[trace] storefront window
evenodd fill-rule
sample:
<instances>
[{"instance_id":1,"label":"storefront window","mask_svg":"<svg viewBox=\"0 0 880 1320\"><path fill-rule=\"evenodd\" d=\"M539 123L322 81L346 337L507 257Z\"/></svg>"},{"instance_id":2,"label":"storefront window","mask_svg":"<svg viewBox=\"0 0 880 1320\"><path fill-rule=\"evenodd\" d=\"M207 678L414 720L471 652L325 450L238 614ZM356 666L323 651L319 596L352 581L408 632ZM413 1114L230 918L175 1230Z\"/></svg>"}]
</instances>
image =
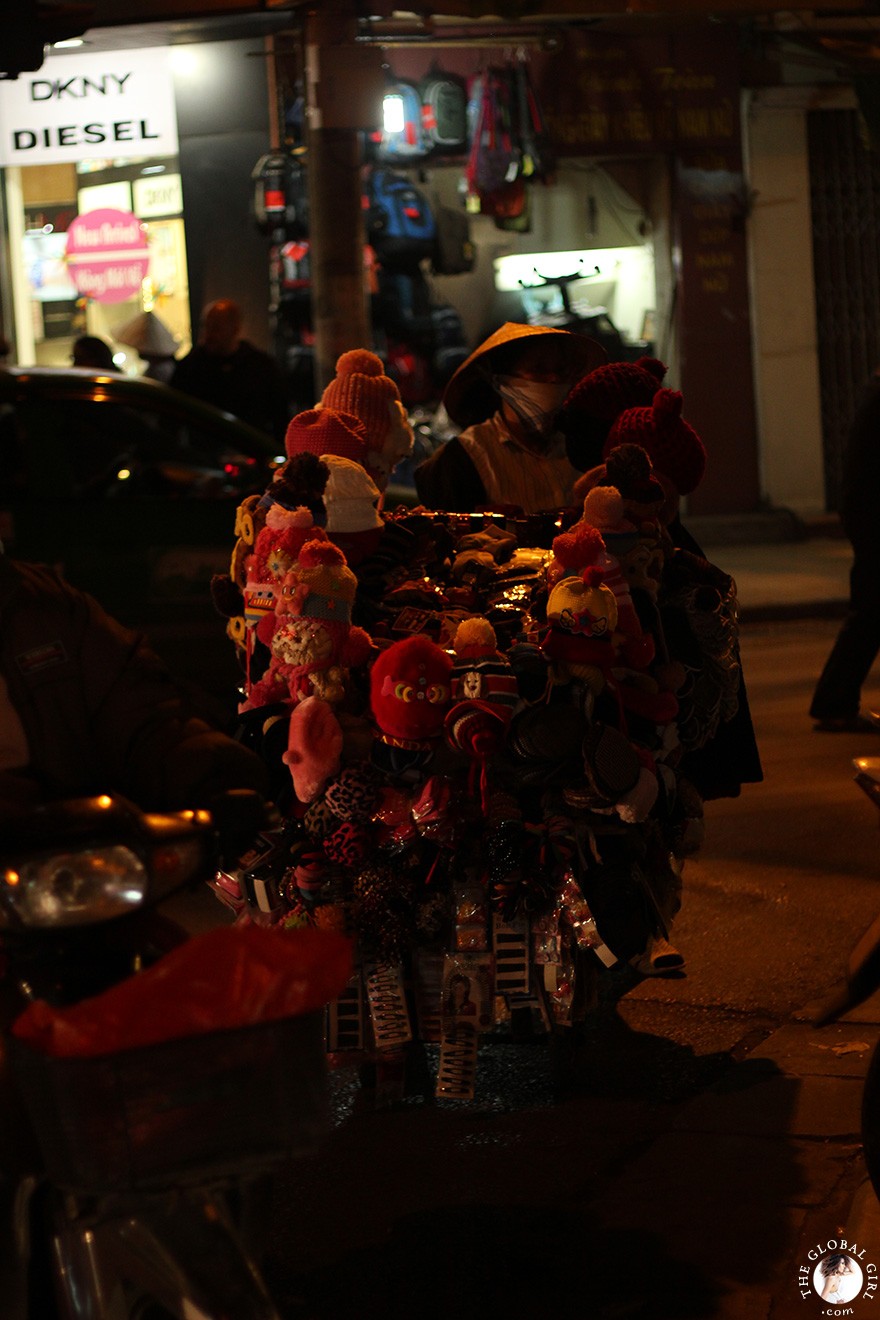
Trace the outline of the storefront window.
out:
<instances>
[{"instance_id":1,"label":"storefront window","mask_svg":"<svg viewBox=\"0 0 880 1320\"><path fill-rule=\"evenodd\" d=\"M7 182L7 203L11 221L13 202L17 199L21 218L17 259L21 268L16 297L27 301L26 313L15 320L19 362L53 366L69 365L73 341L82 334L95 335L110 343L117 366L124 371L137 374L147 365L134 349L119 340L118 334L140 311L153 311L170 332L182 353L191 342L181 183L176 157L160 159L148 157L134 160L91 160L74 165L33 165L16 170L18 178ZM101 209L136 216L141 223L149 260L146 274L136 288L107 289L77 278L68 248L70 226L77 217L90 216ZM10 222L10 258L16 263L15 227ZM124 258L124 247L117 255Z\"/></svg>"},{"instance_id":2,"label":"storefront window","mask_svg":"<svg viewBox=\"0 0 880 1320\"><path fill-rule=\"evenodd\" d=\"M51 56L39 72L0 86L0 129L12 307L3 307L3 329L15 344L14 359L25 365L69 366L74 342L81 335L97 336L109 345L116 367L137 375L149 365L126 340L126 329L141 312L152 312L170 336L178 356L189 349L191 341L182 187L177 150L176 121L165 50Z\"/></svg>"}]
</instances>

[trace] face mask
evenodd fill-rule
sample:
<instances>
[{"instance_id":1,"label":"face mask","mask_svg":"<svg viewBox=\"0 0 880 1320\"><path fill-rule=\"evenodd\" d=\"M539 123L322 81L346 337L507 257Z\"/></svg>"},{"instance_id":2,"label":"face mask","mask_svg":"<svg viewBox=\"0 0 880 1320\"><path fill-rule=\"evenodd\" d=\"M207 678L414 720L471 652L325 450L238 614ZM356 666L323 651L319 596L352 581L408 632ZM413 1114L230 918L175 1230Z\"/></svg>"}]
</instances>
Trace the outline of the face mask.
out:
<instances>
[{"instance_id":1,"label":"face mask","mask_svg":"<svg viewBox=\"0 0 880 1320\"><path fill-rule=\"evenodd\" d=\"M499 397L513 409L528 433L545 438L552 432L556 415L569 391L569 381L541 382L514 376L499 376L494 378L494 385Z\"/></svg>"}]
</instances>

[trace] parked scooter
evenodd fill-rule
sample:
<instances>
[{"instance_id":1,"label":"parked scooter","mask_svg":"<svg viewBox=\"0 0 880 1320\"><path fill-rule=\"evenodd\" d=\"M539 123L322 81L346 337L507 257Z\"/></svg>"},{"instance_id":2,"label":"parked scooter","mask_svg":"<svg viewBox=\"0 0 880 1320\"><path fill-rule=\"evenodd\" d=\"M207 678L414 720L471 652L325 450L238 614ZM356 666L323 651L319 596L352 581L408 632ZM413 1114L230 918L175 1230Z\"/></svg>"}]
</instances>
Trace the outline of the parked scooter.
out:
<instances>
[{"instance_id":1,"label":"parked scooter","mask_svg":"<svg viewBox=\"0 0 880 1320\"><path fill-rule=\"evenodd\" d=\"M259 828L256 794L226 794L217 813L144 814L122 799L100 797L49 805L5 822L0 878L0 947L5 965L1 996L6 1067L0 1077L0 1194L3 1214L13 1216L14 1234L6 1227L0 1239L0 1309L6 1320L278 1320L278 1314L233 1217L251 1180L285 1158L315 1151L327 1122L322 1000L294 1015L223 1030L213 1029L92 1056L57 1057L23 1042L22 1025L37 1009L57 1032L78 1015L86 1024L124 988L140 985L218 931L191 937L160 919L156 905L215 874L225 843L237 857ZM151 1000L141 1001L140 1020L149 1024ZM127 1042L130 1017L122 1016L119 1035ZM131 972L153 963L138 981ZM183 1002L191 983L176 990ZM173 978L165 1000L174 1003Z\"/></svg>"},{"instance_id":2,"label":"parked scooter","mask_svg":"<svg viewBox=\"0 0 880 1320\"><path fill-rule=\"evenodd\" d=\"M880 915L858 940L848 959L845 981L824 1003L814 1019L814 1026L827 1025L865 1001L880 988ZM866 1075L862 1096L861 1127L864 1160L874 1192L880 1199L880 1040L875 1045ZM858 757L853 760L855 782L880 811L880 757Z\"/></svg>"}]
</instances>

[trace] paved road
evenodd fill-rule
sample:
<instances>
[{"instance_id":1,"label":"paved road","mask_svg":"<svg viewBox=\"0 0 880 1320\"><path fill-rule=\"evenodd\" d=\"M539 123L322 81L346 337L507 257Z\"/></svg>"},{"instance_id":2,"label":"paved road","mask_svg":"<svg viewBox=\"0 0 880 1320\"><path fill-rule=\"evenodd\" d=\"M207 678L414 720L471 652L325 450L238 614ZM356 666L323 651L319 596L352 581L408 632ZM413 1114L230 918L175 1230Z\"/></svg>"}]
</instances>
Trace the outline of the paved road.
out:
<instances>
[{"instance_id":1,"label":"paved road","mask_svg":"<svg viewBox=\"0 0 880 1320\"><path fill-rule=\"evenodd\" d=\"M880 905L880 855L877 813L852 784L851 757L866 750L864 739L814 733L805 713L813 683L835 633L833 620L745 625L742 654L767 779L735 799L709 805L703 854L686 868L684 902L673 936L687 958L687 976L673 980L606 980L604 1009L564 1073L567 1088L559 1091L560 1060L538 1044L485 1050L478 1099L472 1107L412 1103L392 1110L360 1111L351 1077L333 1078L337 1125L321 1158L278 1183L267 1273L290 1317L458 1320L530 1317L724 1317L730 1320L822 1314L815 1297L803 1299L796 1284L800 1258L815 1241L835 1238L850 1223L875 1236L867 1245L880 1261L880 1218L865 1180L857 1133L861 1080L880 1017L870 1006L851 1022L814 1032L802 1010L842 974L847 954Z\"/></svg>"}]
</instances>

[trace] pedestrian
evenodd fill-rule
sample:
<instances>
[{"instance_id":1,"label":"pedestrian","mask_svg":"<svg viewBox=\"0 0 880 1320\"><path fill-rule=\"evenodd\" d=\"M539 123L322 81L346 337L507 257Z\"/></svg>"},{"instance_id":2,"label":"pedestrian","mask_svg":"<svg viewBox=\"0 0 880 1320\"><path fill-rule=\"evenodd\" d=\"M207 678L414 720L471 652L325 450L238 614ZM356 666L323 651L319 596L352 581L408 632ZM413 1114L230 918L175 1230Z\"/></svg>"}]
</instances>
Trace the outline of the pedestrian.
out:
<instances>
[{"instance_id":1,"label":"pedestrian","mask_svg":"<svg viewBox=\"0 0 880 1320\"><path fill-rule=\"evenodd\" d=\"M0 809L20 809L52 800L119 792L150 811L209 806L212 798L228 788L252 788L264 794L269 784L265 769L258 757L227 735L191 714L172 676L142 638L111 618L92 597L72 587L48 566L12 560L0 552Z\"/></svg>"},{"instance_id":2,"label":"pedestrian","mask_svg":"<svg viewBox=\"0 0 880 1320\"><path fill-rule=\"evenodd\" d=\"M429 508L468 513L483 507L513 506L528 514L556 511L571 504L573 487L579 473L566 454L565 439L556 428L557 413L575 381L605 361L605 351L592 339L563 330L508 322L481 344L454 373L443 395L443 405L451 420L463 430L417 468L414 475L418 498Z\"/></svg>"},{"instance_id":3,"label":"pedestrian","mask_svg":"<svg viewBox=\"0 0 880 1320\"><path fill-rule=\"evenodd\" d=\"M880 732L880 719L875 712L860 712L862 688L880 649L880 529L876 509L877 492L880 487L880 371L878 367L864 394L851 425L844 465L841 495L841 522L853 550L848 610L816 686L809 709L816 732Z\"/></svg>"},{"instance_id":4,"label":"pedestrian","mask_svg":"<svg viewBox=\"0 0 880 1320\"><path fill-rule=\"evenodd\" d=\"M136 350L138 356L146 365L143 376L169 385L177 364L175 356L178 345L171 332L161 319L152 311L144 311L128 322L116 332L116 339L121 343Z\"/></svg>"},{"instance_id":5,"label":"pedestrian","mask_svg":"<svg viewBox=\"0 0 880 1320\"><path fill-rule=\"evenodd\" d=\"M96 370L118 372L119 369L114 361L111 348L104 340L97 336L89 335L82 335L75 340L72 349L71 361L74 366Z\"/></svg>"},{"instance_id":6,"label":"pedestrian","mask_svg":"<svg viewBox=\"0 0 880 1320\"><path fill-rule=\"evenodd\" d=\"M278 364L270 355L243 338L243 316L240 306L231 299L220 299L207 305L201 316L198 341L188 354L177 363L170 380L171 386L226 411L275 438L279 445L283 444L289 413L283 374Z\"/></svg>"}]
</instances>

